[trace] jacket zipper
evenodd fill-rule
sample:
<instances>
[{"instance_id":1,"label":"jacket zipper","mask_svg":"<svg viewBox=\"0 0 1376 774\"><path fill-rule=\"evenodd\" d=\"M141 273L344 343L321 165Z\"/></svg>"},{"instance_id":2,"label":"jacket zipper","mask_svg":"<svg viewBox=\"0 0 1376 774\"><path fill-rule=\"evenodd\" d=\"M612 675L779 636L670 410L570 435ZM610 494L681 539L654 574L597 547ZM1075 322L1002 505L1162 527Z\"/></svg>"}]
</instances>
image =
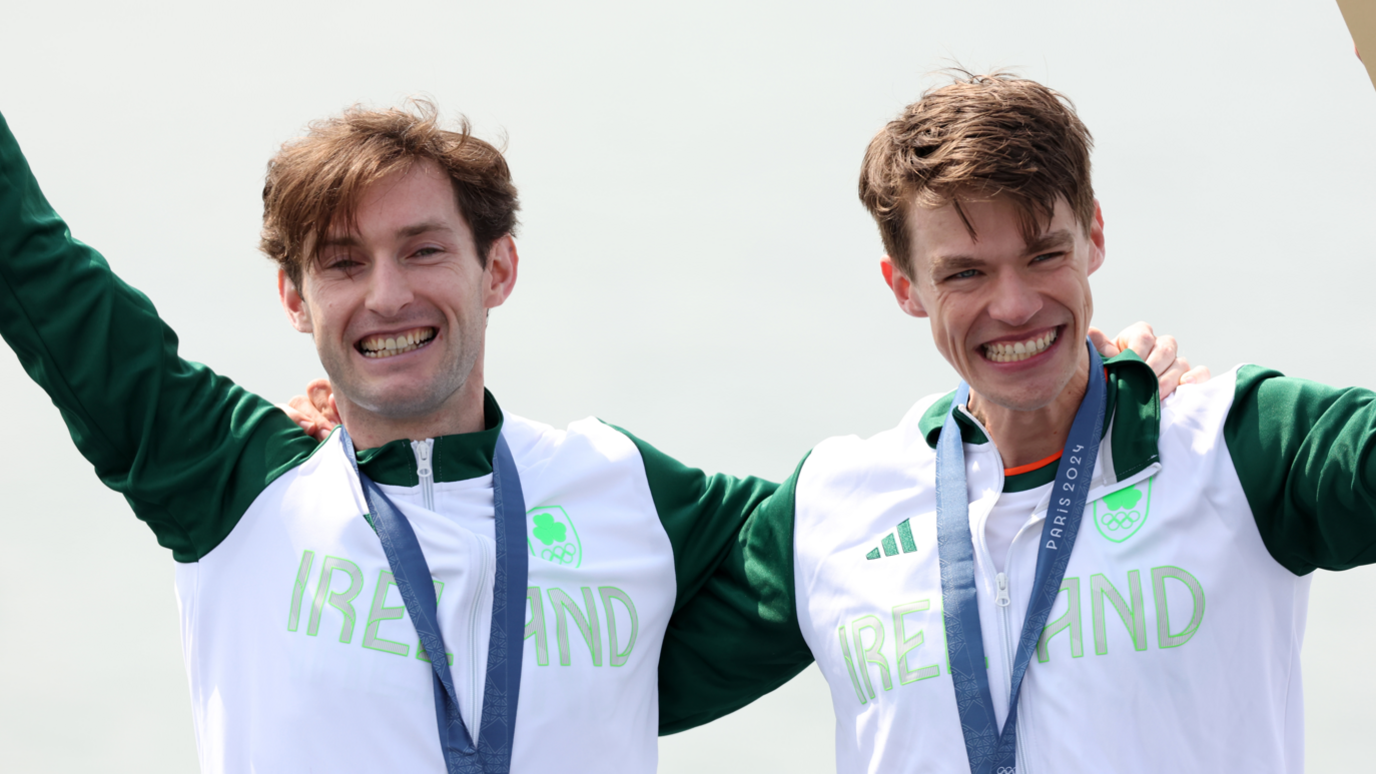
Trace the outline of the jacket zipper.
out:
<instances>
[{"instance_id":1,"label":"jacket zipper","mask_svg":"<svg viewBox=\"0 0 1376 774\"><path fill-rule=\"evenodd\" d=\"M428 510L434 511L433 485L434 481L433 476L432 456L434 439L425 439L420 441L412 441L412 446L417 462L417 471L424 507Z\"/></svg>"},{"instance_id":2,"label":"jacket zipper","mask_svg":"<svg viewBox=\"0 0 1376 774\"><path fill-rule=\"evenodd\" d=\"M1009 592L1009 582L1006 574L1001 572L996 575L997 593L995 603L1000 609L1001 620L1002 624L1001 631L1005 657L1007 678L1005 682L1006 693L1011 691L1011 684L1014 661L1011 638L1011 598Z\"/></svg>"},{"instance_id":3,"label":"jacket zipper","mask_svg":"<svg viewBox=\"0 0 1376 774\"><path fill-rule=\"evenodd\" d=\"M996 575L997 592L995 602L1000 611L1002 636L1006 668L1006 678L1003 693L1011 698L1012 675L1016 656L1013 643L1011 619L1011 598L1009 590L1009 580L1006 573L1001 572ZM1023 751L1023 736L1019 733L1015 740L1015 761L1016 771L1020 774L1026 774ZM1007 712L1012 713L1013 708L1010 704Z\"/></svg>"},{"instance_id":4,"label":"jacket zipper","mask_svg":"<svg viewBox=\"0 0 1376 774\"><path fill-rule=\"evenodd\" d=\"M478 583L470 611L469 635L470 671L470 693L473 718L469 725L471 741L477 746L481 712L479 706L481 694L480 688L484 684L480 679L481 669L478 646L479 616L482 600L486 591L486 581L488 573L488 558L485 550L480 552Z\"/></svg>"},{"instance_id":5,"label":"jacket zipper","mask_svg":"<svg viewBox=\"0 0 1376 774\"><path fill-rule=\"evenodd\" d=\"M487 577L489 573L487 552L483 551L479 555L479 564L476 575L477 585L469 613L469 662L470 714L475 715L467 723L472 741L477 745L480 722L478 722L481 682L478 645L479 615L482 600L487 589ZM432 459L434 439L427 439L420 441L411 441L417 464L417 471L424 508L434 512L434 479Z\"/></svg>"}]
</instances>

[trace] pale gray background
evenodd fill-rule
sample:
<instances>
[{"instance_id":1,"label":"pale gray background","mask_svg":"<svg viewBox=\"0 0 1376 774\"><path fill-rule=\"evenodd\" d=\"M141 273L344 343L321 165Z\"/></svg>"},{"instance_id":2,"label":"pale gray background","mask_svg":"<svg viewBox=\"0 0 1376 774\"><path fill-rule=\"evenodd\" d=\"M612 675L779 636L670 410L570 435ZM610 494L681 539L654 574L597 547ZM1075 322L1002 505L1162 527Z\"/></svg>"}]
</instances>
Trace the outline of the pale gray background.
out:
<instances>
[{"instance_id":1,"label":"pale gray background","mask_svg":"<svg viewBox=\"0 0 1376 774\"><path fill-rule=\"evenodd\" d=\"M524 203L520 283L508 306L492 314L489 383L508 410L560 425L592 413L627 427L685 461L711 469L781 477L823 436L889 428L918 397L954 385L923 324L900 314L880 281L878 235L853 193L867 139L954 59L975 69L1008 64L1073 96L1097 140L1095 180L1107 217L1108 262L1094 279L1099 325L1112 330L1142 317L1181 337L1187 354L1220 372L1245 359L1331 383L1376 386L1371 353L1376 98L1333 0L1230 3L981 2L767 3L240 2L5 3L0 50L0 105L55 206L131 283L147 292L184 341L183 351L271 398L284 400L321 372L308 339L290 330L276 301L273 269L255 252L263 162L307 121L356 102L385 106L427 92L449 113L466 112L487 137L504 134ZM7 771L193 771L195 753L168 554L73 450L56 411L8 353L0 354L0 392L9 438L0 453L0 767ZM1317 578L1305 654L1310 768L1360 771L1368 762L1376 678L1365 666L1374 633L1371 571ZM661 743L663 771L830 772L833 722L826 687L814 670L739 715Z\"/></svg>"}]
</instances>

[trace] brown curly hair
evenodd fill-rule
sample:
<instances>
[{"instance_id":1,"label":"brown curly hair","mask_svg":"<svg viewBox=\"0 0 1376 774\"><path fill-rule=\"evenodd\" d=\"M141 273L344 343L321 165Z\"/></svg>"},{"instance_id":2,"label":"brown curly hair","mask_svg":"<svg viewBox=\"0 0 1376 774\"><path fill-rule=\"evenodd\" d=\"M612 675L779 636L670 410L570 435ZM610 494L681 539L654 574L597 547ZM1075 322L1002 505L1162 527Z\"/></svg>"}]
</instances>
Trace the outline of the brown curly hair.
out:
<instances>
[{"instance_id":1,"label":"brown curly hair","mask_svg":"<svg viewBox=\"0 0 1376 774\"><path fill-rule=\"evenodd\" d=\"M353 226L357 204L366 188L379 180L430 159L450 176L458 208L471 230L479 256L484 262L493 243L504 235L516 233L519 202L506 161L498 148L473 136L468 121L460 119L458 132L441 127L436 106L427 100L411 100L409 109L368 110L355 105L339 116L312 123L304 137L287 142L269 162L263 194L264 213L260 249L277 264L300 290L305 267L316 259L316 249L334 224Z\"/></svg>"},{"instance_id":2,"label":"brown curly hair","mask_svg":"<svg viewBox=\"0 0 1376 774\"><path fill-rule=\"evenodd\" d=\"M911 276L910 238L905 223L911 206L931 208L953 205L973 238L977 236L961 205L961 200L984 200L1001 196L1010 198L1021 213L1021 229L1029 242L1051 218L1057 200L1063 196L1087 233L1094 218L1094 196L1090 178L1091 136L1067 98L1046 86L1002 72L979 75L956 69L954 83L928 91L885 126L871 142L864 157L859 182L859 198L877 222L886 251L900 269Z\"/></svg>"}]
</instances>

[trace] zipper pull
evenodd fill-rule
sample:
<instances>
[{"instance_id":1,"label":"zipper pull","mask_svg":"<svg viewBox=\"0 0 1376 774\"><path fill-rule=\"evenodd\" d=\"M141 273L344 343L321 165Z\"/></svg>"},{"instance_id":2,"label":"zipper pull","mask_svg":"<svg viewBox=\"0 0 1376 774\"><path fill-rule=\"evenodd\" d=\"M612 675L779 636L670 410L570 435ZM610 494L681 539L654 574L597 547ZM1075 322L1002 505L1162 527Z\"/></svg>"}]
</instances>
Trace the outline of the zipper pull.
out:
<instances>
[{"instance_id":1,"label":"zipper pull","mask_svg":"<svg viewBox=\"0 0 1376 774\"><path fill-rule=\"evenodd\" d=\"M413 445L417 460L417 469L418 477L423 480L432 478L431 458L430 460L432 439L427 439L422 441L413 441Z\"/></svg>"},{"instance_id":2,"label":"zipper pull","mask_svg":"<svg viewBox=\"0 0 1376 774\"><path fill-rule=\"evenodd\" d=\"M997 595L995 601L996 606L1007 607L1011 605L1011 599L1008 592L1008 580L1007 575L1001 572L996 575Z\"/></svg>"},{"instance_id":3,"label":"zipper pull","mask_svg":"<svg viewBox=\"0 0 1376 774\"><path fill-rule=\"evenodd\" d=\"M434 439L426 439L424 440L411 442L417 462L417 471L423 504L429 510L434 510L433 491L433 477L432 454Z\"/></svg>"},{"instance_id":4,"label":"zipper pull","mask_svg":"<svg viewBox=\"0 0 1376 774\"><path fill-rule=\"evenodd\" d=\"M435 471L431 466L431 450L436 439L428 438L423 441L411 441L411 448L416 454L416 477L421 479L421 486L429 486L435 478Z\"/></svg>"}]
</instances>

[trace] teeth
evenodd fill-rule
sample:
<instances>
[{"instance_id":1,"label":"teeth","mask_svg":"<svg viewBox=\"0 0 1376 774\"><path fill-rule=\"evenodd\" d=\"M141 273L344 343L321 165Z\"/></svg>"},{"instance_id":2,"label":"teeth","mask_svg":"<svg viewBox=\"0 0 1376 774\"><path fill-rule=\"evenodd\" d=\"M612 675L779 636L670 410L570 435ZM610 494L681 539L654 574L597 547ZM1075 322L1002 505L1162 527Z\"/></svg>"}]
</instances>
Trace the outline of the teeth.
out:
<instances>
[{"instance_id":1,"label":"teeth","mask_svg":"<svg viewBox=\"0 0 1376 774\"><path fill-rule=\"evenodd\" d=\"M1015 362L1027 359L1043 351L1055 341L1057 333L1054 329L1045 335L1025 341L1012 343L997 343L985 345L985 353L987 358L995 362Z\"/></svg>"},{"instance_id":2,"label":"teeth","mask_svg":"<svg viewBox=\"0 0 1376 774\"><path fill-rule=\"evenodd\" d=\"M423 328L410 331L390 337L377 336L368 338L361 342L360 349L364 356L373 359L390 357L417 349L429 342L436 335L433 328Z\"/></svg>"}]
</instances>

